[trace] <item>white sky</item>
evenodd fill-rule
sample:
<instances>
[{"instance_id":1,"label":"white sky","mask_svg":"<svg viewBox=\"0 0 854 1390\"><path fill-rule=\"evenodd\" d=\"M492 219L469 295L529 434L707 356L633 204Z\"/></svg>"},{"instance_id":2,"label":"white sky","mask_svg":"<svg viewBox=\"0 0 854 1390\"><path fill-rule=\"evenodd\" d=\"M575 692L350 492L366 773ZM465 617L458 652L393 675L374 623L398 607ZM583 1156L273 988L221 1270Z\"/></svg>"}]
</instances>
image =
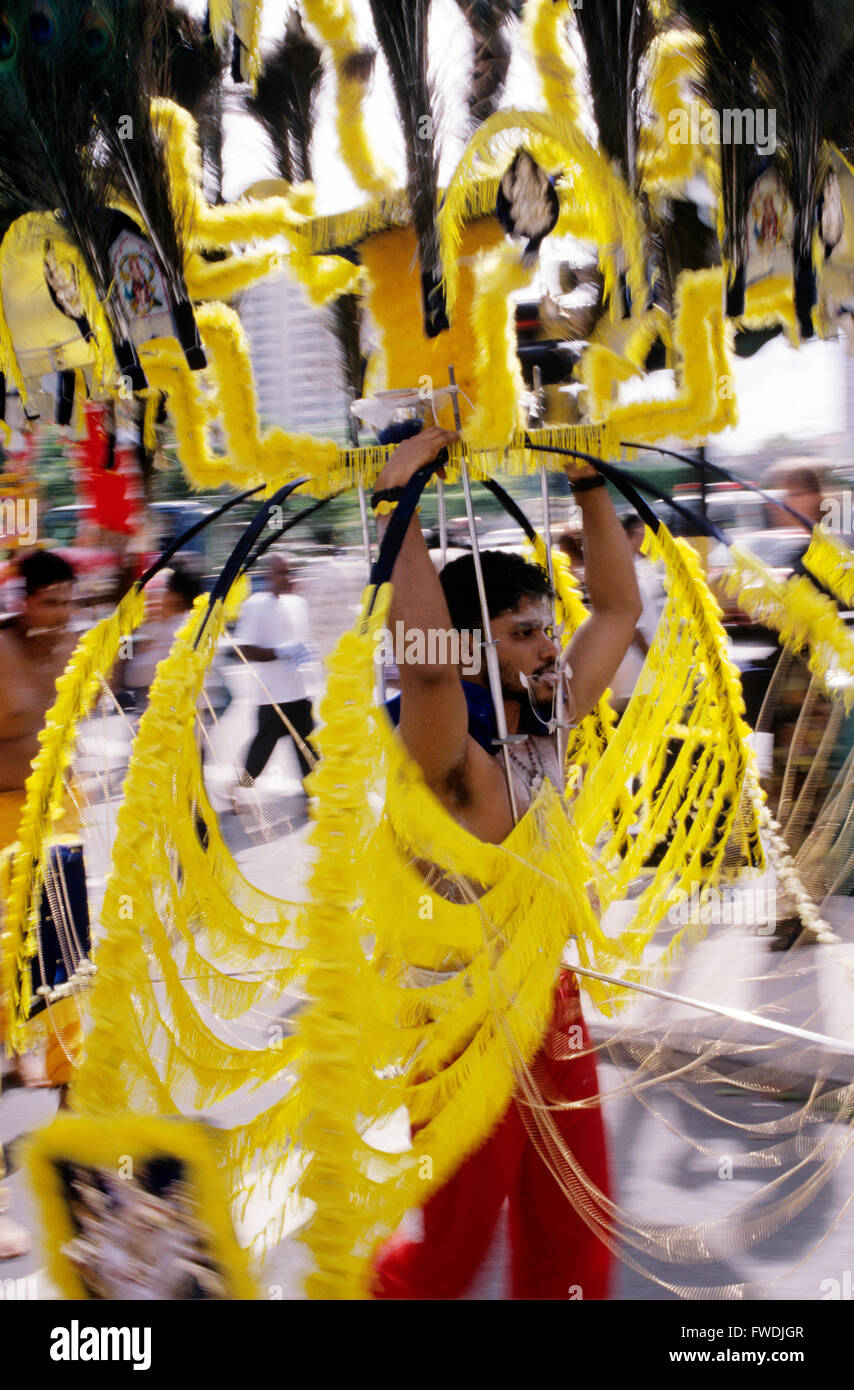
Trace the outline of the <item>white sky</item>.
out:
<instances>
[{"instance_id":1,"label":"white sky","mask_svg":"<svg viewBox=\"0 0 854 1390\"><path fill-rule=\"evenodd\" d=\"M795 350L779 337L772 340L750 359L735 359L736 391L740 418L737 426L710 439L710 454L735 454L754 451L767 440L784 435L807 442L845 431L844 380L847 363L842 341L810 342Z\"/></svg>"},{"instance_id":2,"label":"white sky","mask_svg":"<svg viewBox=\"0 0 854 1390\"><path fill-rule=\"evenodd\" d=\"M740 417L739 426L709 441L714 454L734 454L753 451L768 439L784 435L805 440L844 431L844 352L840 343L812 343L795 351L781 339L774 339L751 359L736 359L735 372ZM433 0L430 37L433 74L440 97L439 126L443 181L450 174L464 146L458 132L465 132L464 83L454 83L454 74L467 72L472 45L467 27L454 0ZM320 93L313 153L317 207L322 212L342 210L365 201L338 157L331 94L326 79ZM263 131L250 116L228 115L226 125L224 194L234 200L252 183L275 175L274 161ZM400 126L385 64L379 60L366 110L369 133L382 160L397 170L403 182L404 160ZM524 107L539 106L538 85L529 60L517 43L503 103ZM290 0L265 0L263 34L267 44L282 34ZM353 0L366 44L373 40L368 0ZM206 0L183 0L187 9L201 18L205 11Z\"/></svg>"},{"instance_id":3,"label":"white sky","mask_svg":"<svg viewBox=\"0 0 854 1390\"><path fill-rule=\"evenodd\" d=\"M453 73L467 71L472 45L467 27L455 0L435 0L431 12L430 45L434 79L440 97L438 123L443 159L442 176L449 174L463 148L463 140L453 133L465 128L464 84L454 85ZM365 201L338 157L330 85L326 78L320 92L313 150L313 160L318 211L342 210ZM224 195L231 200L238 197L252 183L275 173L272 157L261 129L250 117L234 116L226 121ZM385 64L379 60L366 108L368 131L384 162L398 171L402 182L404 174L404 153L398 116ZM517 45L507 87L506 104L529 105L535 103L536 85L532 82L530 62ZM274 42L283 31L291 0L265 0L262 34L265 43ZM354 0L354 7L366 45L374 45L368 0ZM200 17L205 13L206 0L185 0L187 10Z\"/></svg>"}]
</instances>

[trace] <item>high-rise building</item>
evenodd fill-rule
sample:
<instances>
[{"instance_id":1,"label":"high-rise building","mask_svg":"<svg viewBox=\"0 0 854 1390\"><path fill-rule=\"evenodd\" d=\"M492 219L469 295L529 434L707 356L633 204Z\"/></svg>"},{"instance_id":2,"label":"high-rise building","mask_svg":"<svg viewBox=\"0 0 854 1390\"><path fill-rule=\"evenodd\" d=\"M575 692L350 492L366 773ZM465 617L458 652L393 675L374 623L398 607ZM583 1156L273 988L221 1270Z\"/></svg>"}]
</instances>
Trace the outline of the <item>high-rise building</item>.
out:
<instances>
[{"instance_id":1,"label":"high-rise building","mask_svg":"<svg viewBox=\"0 0 854 1390\"><path fill-rule=\"evenodd\" d=\"M325 312L312 306L300 286L285 273L268 277L242 295L239 312L248 337L261 417L265 425L279 424L292 430L343 437L345 433L349 401L341 379L338 348Z\"/></svg>"}]
</instances>

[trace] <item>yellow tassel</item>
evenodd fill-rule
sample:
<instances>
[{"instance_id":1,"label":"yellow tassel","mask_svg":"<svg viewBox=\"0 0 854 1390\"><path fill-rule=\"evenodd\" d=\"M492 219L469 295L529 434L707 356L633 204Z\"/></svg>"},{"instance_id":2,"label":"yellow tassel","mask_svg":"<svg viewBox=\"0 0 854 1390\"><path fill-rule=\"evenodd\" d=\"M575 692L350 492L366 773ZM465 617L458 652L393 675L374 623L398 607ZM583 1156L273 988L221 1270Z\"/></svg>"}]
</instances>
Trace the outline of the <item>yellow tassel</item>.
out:
<instances>
[{"instance_id":1,"label":"yellow tassel","mask_svg":"<svg viewBox=\"0 0 854 1390\"><path fill-rule=\"evenodd\" d=\"M810 544L804 556L804 563L817 579L840 598L850 610L854 605L854 554L841 538L826 530L820 523L813 527Z\"/></svg>"},{"instance_id":2,"label":"yellow tassel","mask_svg":"<svg viewBox=\"0 0 854 1390\"><path fill-rule=\"evenodd\" d=\"M542 87L547 111L575 121L579 114L573 57L565 32L570 7L566 0L555 4L555 0L530 0L525 7L523 22L523 40L533 59Z\"/></svg>"},{"instance_id":3,"label":"yellow tassel","mask_svg":"<svg viewBox=\"0 0 854 1390\"><path fill-rule=\"evenodd\" d=\"M475 291L471 314L476 345L475 366L475 411L468 423L464 437L482 448L503 448L521 425L521 398L524 387L516 347L515 317L512 293L528 284L533 276L533 267L524 264L516 248L508 246L480 254L475 265Z\"/></svg>"},{"instance_id":4,"label":"yellow tassel","mask_svg":"<svg viewBox=\"0 0 854 1390\"><path fill-rule=\"evenodd\" d=\"M741 546L733 545L730 551L733 564L724 577L725 591L737 597L740 606L751 616L777 631L783 644L796 653L808 648L808 666L831 698L843 698L847 711L854 702L854 683L846 681L840 690L838 682L829 682L828 677L836 669L854 677L854 639L839 615L836 605L816 588L808 578L798 575L779 581L768 567Z\"/></svg>"},{"instance_id":5,"label":"yellow tassel","mask_svg":"<svg viewBox=\"0 0 854 1390\"><path fill-rule=\"evenodd\" d=\"M629 437L652 442L674 435L686 440L698 439L734 423L737 418L734 392L726 345L726 332L723 315L723 277L719 268L694 272L683 272L678 281L673 337L682 384L675 400L615 405L601 413L610 431L620 437ZM604 384L597 378L599 392L604 391Z\"/></svg>"},{"instance_id":6,"label":"yellow tassel","mask_svg":"<svg viewBox=\"0 0 854 1390\"><path fill-rule=\"evenodd\" d=\"M38 905L48 852L48 842L64 796L63 775L71 765L76 728L92 706L114 662L122 636L132 633L144 617L143 595L132 588L115 610L81 638L56 686L56 699L46 715L38 752L25 785L26 791L11 869L10 889L5 906L4 932L7 937L0 962L5 972L4 991L11 1004L5 1043L10 1054L21 1049L31 1001L30 959L37 953Z\"/></svg>"},{"instance_id":7,"label":"yellow tassel","mask_svg":"<svg viewBox=\"0 0 854 1390\"><path fill-rule=\"evenodd\" d=\"M360 48L354 12L348 0L304 0L303 11L306 19L315 29L331 53L336 75L336 126L341 157L357 185L367 191L380 192L394 185L394 174L382 165L371 148L367 133L363 107L366 90L365 84L348 73L348 61Z\"/></svg>"}]
</instances>

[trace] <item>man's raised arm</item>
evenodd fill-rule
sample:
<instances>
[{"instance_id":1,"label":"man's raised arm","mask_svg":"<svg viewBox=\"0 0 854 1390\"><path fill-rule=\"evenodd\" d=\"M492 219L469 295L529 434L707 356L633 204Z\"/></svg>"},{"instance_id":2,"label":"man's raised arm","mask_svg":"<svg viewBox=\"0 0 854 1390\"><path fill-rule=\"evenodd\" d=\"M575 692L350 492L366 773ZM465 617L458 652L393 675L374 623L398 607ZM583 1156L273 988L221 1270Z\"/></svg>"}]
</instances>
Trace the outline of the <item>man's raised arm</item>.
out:
<instances>
[{"instance_id":1,"label":"man's raised arm","mask_svg":"<svg viewBox=\"0 0 854 1390\"><path fill-rule=\"evenodd\" d=\"M401 705L400 734L411 756L418 762L430 787L441 792L456 772L463 770L466 756L468 721L467 708L458 666L449 660L454 644L436 637L452 628L445 598L416 515L410 523L392 574L393 596L389 619L392 634L401 622L407 650L418 652L425 660L399 662ZM376 483L377 491L405 485L418 469L435 460L440 451L458 436L433 426L403 443L391 456ZM380 517L380 531L388 523Z\"/></svg>"},{"instance_id":2,"label":"man's raised arm","mask_svg":"<svg viewBox=\"0 0 854 1390\"><path fill-rule=\"evenodd\" d=\"M642 610L632 550L612 504L606 486L597 487L576 493L583 520L585 580L592 613L571 639L568 656L572 674L570 686L578 720L589 713L611 682L632 641ZM578 479L578 473L570 473L571 480ZM592 476L591 469L584 476Z\"/></svg>"}]
</instances>

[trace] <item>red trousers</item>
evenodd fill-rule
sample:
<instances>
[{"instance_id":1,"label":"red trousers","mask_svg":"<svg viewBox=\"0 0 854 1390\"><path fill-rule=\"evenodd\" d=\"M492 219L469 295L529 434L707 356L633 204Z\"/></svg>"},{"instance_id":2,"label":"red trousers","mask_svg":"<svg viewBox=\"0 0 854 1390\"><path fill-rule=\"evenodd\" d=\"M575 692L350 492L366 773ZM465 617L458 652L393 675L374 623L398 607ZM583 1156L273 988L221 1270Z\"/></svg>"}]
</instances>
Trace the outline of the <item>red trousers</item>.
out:
<instances>
[{"instance_id":1,"label":"red trousers","mask_svg":"<svg viewBox=\"0 0 854 1390\"><path fill-rule=\"evenodd\" d=\"M578 1214L531 1139L522 1116L526 1108L522 1099L514 1099L485 1143L465 1160L454 1176L423 1205L424 1241L413 1241L397 1235L382 1248L375 1262L375 1298L453 1300L463 1295L484 1260L505 1200L508 1204L512 1293L513 1299L605 1299L608 1295L610 1252ZM586 1098L598 1093L596 1067L581 1013L575 976L561 972L548 1034L530 1069L546 1103ZM609 1196L606 1144L600 1107L582 1110L551 1111L549 1118L585 1176Z\"/></svg>"}]
</instances>

